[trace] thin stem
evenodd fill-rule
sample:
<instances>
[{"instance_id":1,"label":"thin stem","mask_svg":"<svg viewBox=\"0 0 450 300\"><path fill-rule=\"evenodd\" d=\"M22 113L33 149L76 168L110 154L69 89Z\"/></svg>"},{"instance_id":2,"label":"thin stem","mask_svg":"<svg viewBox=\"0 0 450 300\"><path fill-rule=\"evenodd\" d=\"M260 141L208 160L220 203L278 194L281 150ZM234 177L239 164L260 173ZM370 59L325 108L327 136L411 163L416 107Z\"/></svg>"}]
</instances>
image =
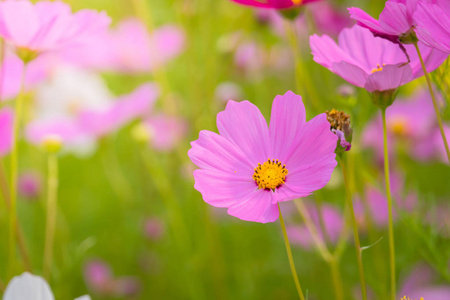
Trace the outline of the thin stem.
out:
<instances>
[{"instance_id":1,"label":"thin stem","mask_svg":"<svg viewBox=\"0 0 450 300\"><path fill-rule=\"evenodd\" d=\"M301 215L304 222L314 241L319 252L325 261L329 262L332 258L332 257L323 240L319 235L317 229L312 220L305 206L304 205L303 201L299 200L294 200L294 202L300 215Z\"/></svg>"},{"instance_id":2,"label":"thin stem","mask_svg":"<svg viewBox=\"0 0 450 300\"><path fill-rule=\"evenodd\" d=\"M339 262L338 260L334 258L328 262L329 266L330 266L332 279L334 288L336 295L336 300L343 300L344 296L343 287L339 270Z\"/></svg>"},{"instance_id":3,"label":"thin stem","mask_svg":"<svg viewBox=\"0 0 450 300\"><path fill-rule=\"evenodd\" d=\"M382 115L383 127L384 153L384 161L386 193L388 203L389 225L389 243L390 265L390 270L391 292L391 300L396 300L396 286L395 255L394 235L393 226L392 201L390 186L390 176L389 165L388 144L387 137L386 114L386 108L381 110Z\"/></svg>"},{"instance_id":4,"label":"thin stem","mask_svg":"<svg viewBox=\"0 0 450 300\"><path fill-rule=\"evenodd\" d=\"M354 237L354 241L357 259L359 275L360 278L361 290L363 300L366 300L367 298L365 279L364 272L360 242L355 214L352 201L352 196L348 176L347 170L344 163L344 159L339 159L341 169L344 181L346 192L346 196L347 204L350 210L350 214Z\"/></svg>"},{"instance_id":5,"label":"thin stem","mask_svg":"<svg viewBox=\"0 0 450 300\"><path fill-rule=\"evenodd\" d=\"M49 154L48 161L48 173L47 212L47 216L45 236L45 240L43 272L44 276L47 280L50 280L51 267L52 263L56 220L57 201L58 181L58 160L56 154Z\"/></svg>"},{"instance_id":6,"label":"thin stem","mask_svg":"<svg viewBox=\"0 0 450 300\"><path fill-rule=\"evenodd\" d=\"M11 173L10 188L9 233L9 272L12 276L16 249L15 245L16 241L17 209L17 190L18 168L18 140L20 124L24 103L24 91L26 72L26 63L24 65L21 82L21 89L16 100L12 142L12 146L10 162L11 163L10 170Z\"/></svg>"},{"instance_id":7,"label":"thin stem","mask_svg":"<svg viewBox=\"0 0 450 300\"><path fill-rule=\"evenodd\" d=\"M438 123L438 124L443 141L447 156L449 162L450 164L450 150L443 127L442 123L442 119L440 113L439 108L434 92L431 81L422 56L417 42L413 44L415 47L420 60L421 64L426 80L432 100Z\"/></svg>"},{"instance_id":8,"label":"thin stem","mask_svg":"<svg viewBox=\"0 0 450 300\"><path fill-rule=\"evenodd\" d=\"M286 228L284 222L279 204L278 205L279 213L279 217L285 243L287 255L289 261L292 274L296 287L299 297L301 300L305 300L300 283L298 277L295 267L295 266L292 254L291 248L287 234Z\"/></svg>"},{"instance_id":9,"label":"thin stem","mask_svg":"<svg viewBox=\"0 0 450 300\"><path fill-rule=\"evenodd\" d=\"M320 111L320 109L317 102L319 98L315 90L310 78L307 74L306 68L305 68L302 60L297 38L297 31L295 25L295 21L289 21L290 30L288 30L288 34L294 56L295 66L295 75L297 91L299 93L304 90L305 90L309 97L309 101L313 107L316 111ZM307 76L303 76L304 73Z\"/></svg>"}]
</instances>

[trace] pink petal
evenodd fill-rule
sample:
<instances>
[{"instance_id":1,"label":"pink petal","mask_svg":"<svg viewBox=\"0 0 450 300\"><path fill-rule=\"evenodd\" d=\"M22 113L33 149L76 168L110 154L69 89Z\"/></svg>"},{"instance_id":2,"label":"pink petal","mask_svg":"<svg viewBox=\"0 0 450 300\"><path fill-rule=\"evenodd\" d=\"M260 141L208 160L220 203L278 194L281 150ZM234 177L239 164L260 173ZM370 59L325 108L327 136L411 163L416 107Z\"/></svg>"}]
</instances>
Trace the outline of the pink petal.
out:
<instances>
[{"instance_id":1,"label":"pink petal","mask_svg":"<svg viewBox=\"0 0 450 300\"><path fill-rule=\"evenodd\" d=\"M292 145L298 144L299 132L300 128L302 128L306 122L306 115L305 108L303 104L301 96L299 96L290 91L289 91L282 96L278 95L274 100L272 107L270 126L269 128L272 146L271 157L273 159L277 159L283 162L286 160L287 155L290 155L289 151L292 151Z\"/></svg>"},{"instance_id":2,"label":"pink petal","mask_svg":"<svg viewBox=\"0 0 450 300\"><path fill-rule=\"evenodd\" d=\"M351 18L357 20L359 25L372 31L372 32L379 33L383 33L384 31L380 24L378 20L375 19L371 16L361 9L356 7L352 7L348 9Z\"/></svg>"},{"instance_id":3,"label":"pink petal","mask_svg":"<svg viewBox=\"0 0 450 300\"><path fill-rule=\"evenodd\" d=\"M278 219L279 213L277 204L272 204L272 192L260 189L238 199L234 205L228 209L228 214L236 217L242 220L249 221L264 223L273 222Z\"/></svg>"},{"instance_id":4,"label":"pink petal","mask_svg":"<svg viewBox=\"0 0 450 300\"><path fill-rule=\"evenodd\" d=\"M40 27L40 23L39 18L32 3L29 1L22 0L20 1L8 0L6 1L0 2L0 35L14 44L18 46L28 46L28 44L32 39Z\"/></svg>"},{"instance_id":5,"label":"pink petal","mask_svg":"<svg viewBox=\"0 0 450 300\"><path fill-rule=\"evenodd\" d=\"M253 104L247 101L237 102L230 100L227 105L225 111L221 112L217 115L217 125L220 135L226 138L237 146L255 167L256 167L258 163L263 163L269 158L270 150L270 138L267 123L258 108Z\"/></svg>"},{"instance_id":6,"label":"pink petal","mask_svg":"<svg viewBox=\"0 0 450 300\"><path fill-rule=\"evenodd\" d=\"M217 170L198 169L194 171L195 184L194 187L196 189L202 194L203 200L207 203L216 207L230 207L239 201L242 197L246 197L250 194L254 194L257 188L255 181L250 177L242 176L232 173L227 173Z\"/></svg>"},{"instance_id":7,"label":"pink petal","mask_svg":"<svg viewBox=\"0 0 450 300\"><path fill-rule=\"evenodd\" d=\"M1 110L0 111L0 156L4 156L4 155L8 154L11 149L12 144L13 126L13 121L14 115L12 110L8 109L3 109Z\"/></svg>"},{"instance_id":8,"label":"pink petal","mask_svg":"<svg viewBox=\"0 0 450 300\"><path fill-rule=\"evenodd\" d=\"M359 87L364 87L365 83L366 83L366 79L368 76L366 72L358 66L343 61L338 63L334 63L332 66L332 71L346 80L350 83L355 85Z\"/></svg>"},{"instance_id":9,"label":"pink petal","mask_svg":"<svg viewBox=\"0 0 450 300\"><path fill-rule=\"evenodd\" d=\"M404 66L392 65L384 66L382 70L373 73L368 76L367 81L364 88L370 92L379 91L384 91L388 90L395 89L408 82L412 79L412 71L409 64Z\"/></svg>"},{"instance_id":10,"label":"pink petal","mask_svg":"<svg viewBox=\"0 0 450 300\"><path fill-rule=\"evenodd\" d=\"M287 176L285 185L294 191L300 194L306 195L316 190L323 188L328 182L334 169L337 164L334 153L337 143L337 136L331 132L329 122L327 121L326 114L320 114L308 122L301 130L300 142L295 148L295 150L286 162L286 167L289 172Z\"/></svg>"},{"instance_id":11,"label":"pink petal","mask_svg":"<svg viewBox=\"0 0 450 300\"><path fill-rule=\"evenodd\" d=\"M405 4L392 1L385 3L385 7L379 17L380 22L379 22L385 33L392 35L400 35L404 33L408 32L413 24L412 16L408 14L407 8Z\"/></svg>"}]
</instances>

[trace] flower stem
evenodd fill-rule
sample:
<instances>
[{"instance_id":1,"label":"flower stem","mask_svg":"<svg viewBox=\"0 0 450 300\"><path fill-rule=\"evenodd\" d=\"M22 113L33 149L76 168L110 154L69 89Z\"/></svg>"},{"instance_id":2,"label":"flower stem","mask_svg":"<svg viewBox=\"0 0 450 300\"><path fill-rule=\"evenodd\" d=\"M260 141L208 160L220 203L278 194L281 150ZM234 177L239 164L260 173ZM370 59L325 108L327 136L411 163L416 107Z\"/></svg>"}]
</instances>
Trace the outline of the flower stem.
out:
<instances>
[{"instance_id":1,"label":"flower stem","mask_svg":"<svg viewBox=\"0 0 450 300\"><path fill-rule=\"evenodd\" d=\"M429 90L433 103L434 108L436 115L440 131L443 141L447 156L449 162L450 164L450 151L448 142L443 128L441 115L440 114L439 108L435 95L432 85L431 80L422 57L420 50L418 46L418 45L417 41L414 45L418 54L424 74Z\"/></svg>"},{"instance_id":2,"label":"flower stem","mask_svg":"<svg viewBox=\"0 0 450 300\"><path fill-rule=\"evenodd\" d=\"M9 224L9 274L12 275L15 258L16 247L15 242L16 244L17 207L17 191L18 169L18 140L21 117L23 111L24 101L24 90L26 74L26 63L24 65L21 82L21 88L16 100L14 122L13 126L12 149L11 148L10 169L11 174L10 187Z\"/></svg>"},{"instance_id":3,"label":"flower stem","mask_svg":"<svg viewBox=\"0 0 450 300\"><path fill-rule=\"evenodd\" d=\"M52 153L48 157L48 175L47 208L47 216L45 236L45 240L43 272L45 278L48 280L50 279L51 267L53 255L53 249L55 232L56 218L57 201L58 181L58 162L57 155Z\"/></svg>"},{"instance_id":4,"label":"flower stem","mask_svg":"<svg viewBox=\"0 0 450 300\"><path fill-rule=\"evenodd\" d=\"M366 287L365 280L361 249L359 236L356 219L352 201L352 197L349 183L347 170L343 159L339 157L339 161L344 181L346 192L346 196L347 204L350 210L350 215L353 231L354 237L354 241L356 253L360 280L361 287L362 299L365 300L367 299Z\"/></svg>"},{"instance_id":5,"label":"flower stem","mask_svg":"<svg viewBox=\"0 0 450 300\"><path fill-rule=\"evenodd\" d=\"M287 234L287 233L284 221L279 204L278 204L280 223L282 228L284 240L285 242L286 250L292 274L296 287L299 297L301 300L305 300L300 283L298 277L295 267L295 266L292 254L291 248Z\"/></svg>"},{"instance_id":6,"label":"flower stem","mask_svg":"<svg viewBox=\"0 0 450 300\"><path fill-rule=\"evenodd\" d=\"M334 258L329 261L328 263L330 267L331 271L332 279L335 292L336 296L336 300L343 300L344 296L343 287L339 270L339 260L334 257Z\"/></svg>"},{"instance_id":7,"label":"flower stem","mask_svg":"<svg viewBox=\"0 0 450 300\"><path fill-rule=\"evenodd\" d=\"M395 251L394 238L393 223L392 204L392 200L390 186L389 156L388 151L387 131L386 120L386 108L381 110L382 115L383 127L384 153L384 162L386 193L388 203L389 227L388 231L389 235L389 243L390 265L390 270L391 292L391 300L396 300L396 282L395 259Z\"/></svg>"}]
</instances>

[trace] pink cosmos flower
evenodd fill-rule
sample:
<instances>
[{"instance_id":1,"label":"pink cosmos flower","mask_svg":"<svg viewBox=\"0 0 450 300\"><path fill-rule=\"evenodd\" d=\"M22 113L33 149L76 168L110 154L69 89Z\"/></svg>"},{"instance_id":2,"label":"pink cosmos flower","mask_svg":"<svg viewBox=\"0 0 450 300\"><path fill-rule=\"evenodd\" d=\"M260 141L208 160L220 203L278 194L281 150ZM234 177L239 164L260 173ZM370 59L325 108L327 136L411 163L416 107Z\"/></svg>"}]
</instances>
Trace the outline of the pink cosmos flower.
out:
<instances>
[{"instance_id":1,"label":"pink cosmos flower","mask_svg":"<svg viewBox=\"0 0 450 300\"><path fill-rule=\"evenodd\" d=\"M331 205L323 205L321 208L322 217L327 236L333 244L337 242L339 238L343 228L344 222L342 214L334 207ZM289 238L293 244L297 244L304 248L309 250L315 248L315 243L308 228L304 225L299 226L289 226L287 230ZM311 205L312 206L308 206L308 211L315 225L318 232L320 238L324 240L324 233L320 225L319 213L316 207Z\"/></svg>"},{"instance_id":2,"label":"pink cosmos flower","mask_svg":"<svg viewBox=\"0 0 450 300\"><path fill-rule=\"evenodd\" d=\"M4 156L4 155L8 154L11 149L12 144L13 126L13 114L12 110L5 108L0 110L0 157Z\"/></svg>"},{"instance_id":3,"label":"pink cosmos flower","mask_svg":"<svg viewBox=\"0 0 450 300\"><path fill-rule=\"evenodd\" d=\"M385 5L384 9L380 15L378 21L359 8L353 7L348 9L352 18L358 21L358 25L367 28L377 36L388 39L394 42L398 42L398 39L409 35L414 30L415 22L413 16L417 6L418 0L388 0Z\"/></svg>"},{"instance_id":4,"label":"pink cosmos flower","mask_svg":"<svg viewBox=\"0 0 450 300\"><path fill-rule=\"evenodd\" d=\"M101 137L111 133L117 130L131 121L139 117L143 117L149 114L152 110L153 105L159 95L159 90L156 84L149 84L143 84L130 94L120 97L106 109L101 111L86 110L80 112L79 121L80 127L85 131L97 137Z\"/></svg>"},{"instance_id":5,"label":"pink cosmos flower","mask_svg":"<svg viewBox=\"0 0 450 300\"><path fill-rule=\"evenodd\" d=\"M386 112L387 132L389 141L393 141L393 143L389 143L389 153L393 155L393 150L397 147L401 146L410 153L414 157L422 160L430 157L436 149L430 141L430 136L435 132L436 126L434 118L434 109L428 92L424 90L414 92L412 99L404 99L400 98L395 101ZM383 128L380 113L375 118L368 123L362 135L362 142L363 146L374 150L377 158L381 161L383 160ZM439 134L440 144L442 144L442 138Z\"/></svg>"},{"instance_id":6,"label":"pink cosmos flower","mask_svg":"<svg viewBox=\"0 0 450 300\"><path fill-rule=\"evenodd\" d=\"M417 9L414 15L414 20L418 23L415 31L419 40L429 46L450 54L450 2L447 0L424 0L419 2Z\"/></svg>"},{"instance_id":7,"label":"pink cosmos flower","mask_svg":"<svg viewBox=\"0 0 450 300\"><path fill-rule=\"evenodd\" d=\"M18 181L18 190L22 197L30 199L36 199L41 194L43 185L42 178L42 177L38 172L32 171L28 171L21 174L20 175Z\"/></svg>"},{"instance_id":8,"label":"pink cosmos flower","mask_svg":"<svg viewBox=\"0 0 450 300\"><path fill-rule=\"evenodd\" d=\"M337 163L334 152L338 138L330 130L330 125L324 113L307 122L304 106L300 97L289 91L285 95L276 97L273 102L270 126L268 127L265 119L257 107L248 101L239 102L229 101L225 110L217 115L218 134L208 131L201 131L199 139L191 143L192 147L187 154L200 169L194 171L195 187L202 195L205 202L217 207L228 207L228 214L244 220L264 223L275 221L279 215L277 203L311 195L313 191L323 188L330 179L331 174Z\"/></svg>"},{"instance_id":9,"label":"pink cosmos flower","mask_svg":"<svg viewBox=\"0 0 450 300\"><path fill-rule=\"evenodd\" d=\"M143 124L147 129L150 134L149 142L152 148L158 151L169 151L174 149L183 138L185 136L187 129L187 123L182 119L178 117L174 116L168 116L161 114L157 114L150 117L143 121Z\"/></svg>"},{"instance_id":10,"label":"pink cosmos flower","mask_svg":"<svg viewBox=\"0 0 450 300\"><path fill-rule=\"evenodd\" d=\"M259 8L280 9L288 9L296 7L307 4L313 2L320 1L318 0L266 0L262 1L254 0L231 0L233 1L240 4L248 6L258 7Z\"/></svg>"},{"instance_id":11,"label":"pink cosmos flower","mask_svg":"<svg viewBox=\"0 0 450 300\"><path fill-rule=\"evenodd\" d=\"M356 25L351 28L344 29L339 35L339 45L334 42L328 35L321 36L314 35L310 37L310 44L315 61L354 85L364 88L370 92L393 90L423 75L423 71L418 57L413 45L405 45L406 50L410 58L410 63L407 63L407 58L404 52L395 44L387 40L378 37L374 37L368 29ZM447 58L447 54L437 50L427 47L419 42L419 46L425 62L427 70L430 72L436 69Z\"/></svg>"},{"instance_id":12,"label":"pink cosmos flower","mask_svg":"<svg viewBox=\"0 0 450 300\"><path fill-rule=\"evenodd\" d=\"M104 12L100 13L90 10L82 10L74 14L71 13L71 9L69 5L59 1L40 1L34 4L27 0L8 0L0 2L0 36L17 48L29 50L33 52L40 52L59 49L66 46L71 46L88 42L92 39L92 34L104 29L109 25L110 21L109 17Z\"/></svg>"},{"instance_id":13,"label":"pink cosmos flower","mask_svg":"<svg viewBox=\"0 0 450 300\"><path fill-rule=\"evenodd\" d=\"M102 260L97 259L87 262L84 269L84 274L85 280L90 290L91 290L96 294L108 297L123 297L135 295L140 291L140 283L138 279L130 276L120 277L116 278L108 264Z\"/></svg>"}]
</instances>

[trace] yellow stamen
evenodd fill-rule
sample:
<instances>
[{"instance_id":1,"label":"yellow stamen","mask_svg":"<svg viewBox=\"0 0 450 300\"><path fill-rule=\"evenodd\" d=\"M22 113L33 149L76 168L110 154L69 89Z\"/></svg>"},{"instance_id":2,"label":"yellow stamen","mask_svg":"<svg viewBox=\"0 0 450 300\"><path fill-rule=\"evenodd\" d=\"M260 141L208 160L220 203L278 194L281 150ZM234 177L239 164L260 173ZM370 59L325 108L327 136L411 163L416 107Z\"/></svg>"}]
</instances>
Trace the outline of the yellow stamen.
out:
<instances>
[{"instance_id":1,"label":"yellow stamen","mask_svg":"<svg viewBox=\"0 0 450 300\"><path fill-rule=\"evenodd\" d=\"M371 73L376 73L374 72L382 71L384 66L386 65L384 64L383 63L381 67L380 64L377 64L377 68L372 69Z\"/></svg>"},{"instance_id":2,"label":"yellow stamen","mask_svg":"<svg viewBox=\"0 0 450 300\"><path fill-rule=\"evenodd\" d=\"M274 190L281 185L285 183L286 176L288 173L287 167L277 160L271 160L270 157L267 161L262 164L258 163L258 166L254 169L255 171L253 178L258 186L259 189L269 189Z\"/></svg>"},{"instance_id":3,"label":"yellow stamen","mask_svg":"<svg viewBox=\"0 0 450 300\"><path fill-rule=\"evenodd\" d=\"M403 300L412 300L414 299L410 299L409 297L405 296L404 296L400 299ZM424 300L424 298L422 297L418 300Z\"/></svg>"},{"instance_id":4,"label":"yellow stamen","mask_svg":"<svg viewBox=\"0 0 450 300\"><path fill-rule=\"evenodd\" d=\"M292 0L292 1L294 5L298 5L302 4L303 0Z\"/></svg>"},{"instance_id":5,"label":"yellow stamen","mask_svg":"<svg viewBox=\"0 0 450 300\"><path fill-rule=\"evenodd\" d=\"M406 135L408 131L407 128L408 127L407 124L408 122L403 118L402 118L399 117L392 120L389 125L389 128L392 133L398 136L402 136Z\"/></svg>"}]
</instances>

